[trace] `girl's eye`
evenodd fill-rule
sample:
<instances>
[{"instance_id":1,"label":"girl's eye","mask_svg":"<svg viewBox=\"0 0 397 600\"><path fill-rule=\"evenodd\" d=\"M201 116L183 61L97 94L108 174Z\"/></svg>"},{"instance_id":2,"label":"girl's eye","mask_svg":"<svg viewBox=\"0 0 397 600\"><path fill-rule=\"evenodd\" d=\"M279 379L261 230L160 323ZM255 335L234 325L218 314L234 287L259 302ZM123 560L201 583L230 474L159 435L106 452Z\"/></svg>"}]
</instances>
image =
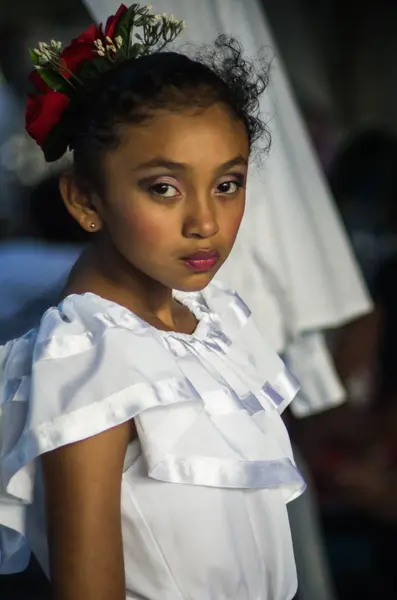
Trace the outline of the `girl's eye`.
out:
<instances>
[{"instance_id":1,"label":"girl's eye","mask_svg":"<svg viewBox=\"0 0 397 600\"><path fill-rule=\"evenodd\" d=\"M173 198L179 195L179 193L177 189L172 185L167 183L159 183L152 186L151 185L150 191L156 195L159 196L166 198Z\"/></svg>"},{"instance_id":2,"label":"girl's eye","mask_svg":"<svg viewBox=\"0 0 397 600\"><path fill-rule=\"evenodd\" d=\"M242 182L234 181L228 181L221 183L218 187L218 191L222 194L230 194L228 195L234 194L239 191L242 187L243 186Z\"/></svg>"}]
</instances>

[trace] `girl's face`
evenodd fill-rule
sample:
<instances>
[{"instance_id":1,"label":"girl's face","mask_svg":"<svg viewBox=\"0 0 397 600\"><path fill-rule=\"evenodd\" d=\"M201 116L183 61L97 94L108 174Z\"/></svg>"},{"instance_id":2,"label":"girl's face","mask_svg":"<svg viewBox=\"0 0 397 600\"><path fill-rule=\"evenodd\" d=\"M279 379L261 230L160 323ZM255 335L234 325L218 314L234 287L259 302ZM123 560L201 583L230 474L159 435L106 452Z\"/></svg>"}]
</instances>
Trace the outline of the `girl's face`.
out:
<instances>
[{"instance_id":1,"label":"girl's face","mask_svg":"<svg viewBox=\"0 0 397 600\"><path fill-rule=\"evenodd\" d=\"M207 109L175 112L158 111L153 118L140 125L123 125L120 146L106 155L103 165L106 185L105 198L97 208L103 226L117 252L132 269L169 288L190 291L200 290L206 286L228 256L233 246L244 212L249 146L244 125L232 117L222 105L215 105Z\"/></svg>"}]
</instances>

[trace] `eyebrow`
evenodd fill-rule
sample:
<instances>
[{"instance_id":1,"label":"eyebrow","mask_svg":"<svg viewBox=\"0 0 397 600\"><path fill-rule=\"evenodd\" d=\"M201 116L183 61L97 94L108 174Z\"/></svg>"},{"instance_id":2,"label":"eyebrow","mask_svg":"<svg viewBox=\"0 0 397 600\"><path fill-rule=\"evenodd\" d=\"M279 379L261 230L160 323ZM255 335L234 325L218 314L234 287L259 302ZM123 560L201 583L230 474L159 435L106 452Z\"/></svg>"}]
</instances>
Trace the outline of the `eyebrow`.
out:
<instances>
[{"instance_id":1,"label":"eyebrow","mask_svg":"<svg viewBox=\"0 0 397 600\"><path fill-rule=\"evenodd\" d=\"M177 170L181 171L186 170L190 167L187 164L173 161L167 159L163 157L156 157L156 158L138 165L132 170L139 171L150 168L165 168L169 170ZM218 172L222 172L231 168L235 166L248 166L248 161L243 155L239 155L234 158L220 165L217 169Z\"/></svg>"}]
</instances>

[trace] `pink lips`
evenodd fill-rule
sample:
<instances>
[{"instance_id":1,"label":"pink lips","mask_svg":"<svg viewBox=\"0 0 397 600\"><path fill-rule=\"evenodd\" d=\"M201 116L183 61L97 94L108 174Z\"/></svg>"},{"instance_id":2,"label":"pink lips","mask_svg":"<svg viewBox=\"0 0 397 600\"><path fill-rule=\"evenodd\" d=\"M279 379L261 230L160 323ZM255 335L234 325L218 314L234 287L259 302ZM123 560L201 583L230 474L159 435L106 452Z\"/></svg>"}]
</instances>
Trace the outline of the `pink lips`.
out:
<instances>
[{"instance_id":1,"label":"pink lips","mask_svg":"<svg viewBox=\"0 0 397 600\"><path fill-rule=\"evenodd\" d=\"M205 272L211 270L219 260L219 253L215 251L199 251L183 259L185 264L191 269L197 272Z\"/></svg>"}]
</instances>

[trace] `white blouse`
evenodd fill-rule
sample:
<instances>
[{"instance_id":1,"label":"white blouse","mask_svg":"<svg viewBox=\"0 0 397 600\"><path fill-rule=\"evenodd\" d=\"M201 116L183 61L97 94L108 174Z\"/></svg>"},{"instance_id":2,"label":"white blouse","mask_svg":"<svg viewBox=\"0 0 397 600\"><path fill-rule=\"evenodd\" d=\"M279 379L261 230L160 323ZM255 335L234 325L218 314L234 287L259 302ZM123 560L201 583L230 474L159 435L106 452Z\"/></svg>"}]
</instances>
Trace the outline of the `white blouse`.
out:
<instances>
[{"instance_id":1,"label":"white blouse","mask_svg":"<svg viewBox=\"0 0 397 600\"><path fill-rule=\"evenodd\" d=\"M0 574L24 569L28 558L25 539L48 575L48 553L38 456L45 452L97 434L134 417L139 438L130 444L125 458L121 507L127 599L149 600L291 600L296 592L297 582L289 527L285 503L300 495L305 485L294 463L288 435L280 415L299 389L296 381L255 328L248 308L238 296L214 282L202 292L187 294L178 292L174 295L193 312L199 323L193 335L156 330L124 307L91 294L73 295L45 314L39 328L0 348L0 466L1 470L0 525Z\"/></svg>"}]
</instances>

